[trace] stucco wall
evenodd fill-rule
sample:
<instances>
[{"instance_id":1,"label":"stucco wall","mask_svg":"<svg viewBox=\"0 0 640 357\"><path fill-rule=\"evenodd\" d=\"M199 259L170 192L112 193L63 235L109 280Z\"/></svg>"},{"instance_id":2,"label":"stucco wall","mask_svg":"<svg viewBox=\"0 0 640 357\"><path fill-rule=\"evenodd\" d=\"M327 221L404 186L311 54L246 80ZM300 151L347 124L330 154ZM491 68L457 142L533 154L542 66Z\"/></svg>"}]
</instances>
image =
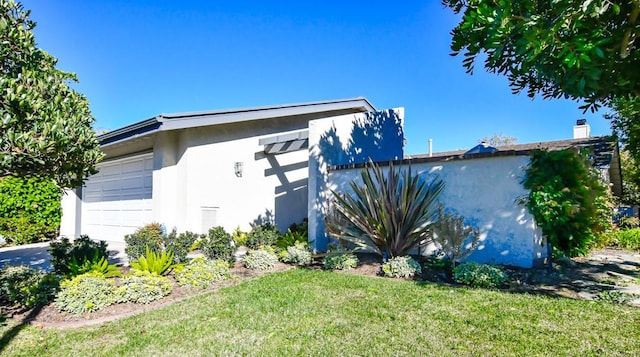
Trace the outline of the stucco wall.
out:
<instances>
[{"instance_id":1,"label":"stucco wall","mask_svg":"<svg viewBox=\"0 0 640 357\"><path fill-rule=\"evenodd\" d=\"M154 149L155 168L154 175L154 216L169 228L175 227L180 231L203 232L203 210L214 211L216 224L222 226L229 232L239 226L244 230L250 230L250 224L273 220L280 230L285 230L290 224L306 218L307 198L307 171L308 151L304 150L276 155L265 155L263 146L259 145L259 138L295 131L306 127L306 121L300 122L273 119L239 124L221 125L163 133L165 136L156 141ZM241 161L243 168L241 177L236 176L234 164Z\"/></svg>"},{"instance_id":2,"label":"stucco wall","mask_svg":"<svg viewBox=\"0 0 640 357\"><path fill-rule=\"evenodd\" d=\"M317 251L326 251L329 240L325 232L324 217L326 213L326 200L331 196L327 188L328 167L334 165L356 164L366 162L370 159L374 161L384 161L401 159L403 155L404 136L403 132L404 108L397 108L377 112L354 114L315 120L309 122L309 192L308 205L309 227L309 240Z\"/></svg>"},{"instance_id":3,"label":"stucco wall","mask_svg":"<svg viewBox=\"0 0 640 357\"><path fill-rule=\"evenodd\" d=\"M517 203L517 198L527 195L526 191L519 182L529 161L529 156L503 156L488 158L460 160L443 162L412 164L412 171L429 181L438 176L445 182L445 188L438 198L448 212L454 212L465 217L465 223L477 226L481 233L481 245L467 260L495 264L503 264L524 267L531 267L544 256L541 234L532 217L525 208ZM328 176L328 188L338 191L349 191L348 183L354 180L358 182L360 169L348 169L330 172ZM434 249L432 245L422 253L429 254Z\"/></svg>"}]
</instances>

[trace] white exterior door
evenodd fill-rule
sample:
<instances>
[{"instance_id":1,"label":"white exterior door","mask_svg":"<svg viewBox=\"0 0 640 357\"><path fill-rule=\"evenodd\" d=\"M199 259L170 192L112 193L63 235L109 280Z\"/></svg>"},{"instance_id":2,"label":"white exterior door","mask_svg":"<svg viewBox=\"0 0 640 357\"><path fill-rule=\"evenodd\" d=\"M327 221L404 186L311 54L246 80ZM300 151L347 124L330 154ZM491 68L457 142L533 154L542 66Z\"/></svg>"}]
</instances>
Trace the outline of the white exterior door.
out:
<instances>
[{"instance_id":1,"label":"white exterior door","mask_svg":"<svg viewBox=\"0 0 640 357\"><path fill-rule=\"evenodd\" d=\"M82 192L82 199L81 234L85 234L95 240L118 241L123 242L125 234L132 233L138 228L152 221L152 209L153 205L152 194L153 154L148 153L120 159L112 160L101 163L96 168L100 171L88 179Z\"/></svg>"}]
</instances>

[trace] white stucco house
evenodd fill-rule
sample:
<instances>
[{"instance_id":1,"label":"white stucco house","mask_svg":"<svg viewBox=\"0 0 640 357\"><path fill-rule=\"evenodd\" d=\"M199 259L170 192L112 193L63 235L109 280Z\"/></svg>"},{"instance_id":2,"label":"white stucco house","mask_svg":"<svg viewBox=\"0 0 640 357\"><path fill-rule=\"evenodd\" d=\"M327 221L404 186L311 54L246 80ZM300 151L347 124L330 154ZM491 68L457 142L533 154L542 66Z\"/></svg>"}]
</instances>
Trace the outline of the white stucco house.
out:
<instances>
[{"instance_id":1,"label":"white stucco house","mask_svg":"<svg viewBox=\"0 0 640 357\"><path fill-rule=\"evenodd\" d=\"M63 216L60 231L62 236L75 237L85 233L94 239L110 241L123 241L124 235L149 222L159 222L177 230L204 233L211 227L221 225L229 232L238 227L248 231L250 224L273 219L281 230L307 217L309 154L308 146L309 124L313 120L331 118L346 120L356 114L376 111L366 98L347 99L227 110L169 114L162 114L98 136L105 158L97 167L99 172L89 178L83 187L69 192L63 197Z\"/></svg>"},{"instance_id":2,"label":"white stucco house","mask_svg":"<svg viewBox=\"0 0 640 357\"><path fill-rule=\"evenodd\" d=\"M125 235L150 222L163 223L169 229L206 233L210 227L223 226L228 232L238 227L246 231L253 225L273 221L282 232L291 224L309 218L309 240L316 250L325 251L330 240L325 231L325 218L332 192L348 191L350 182L358 180L360 171L369 160L385 165L391 161L402 170L411 165L413 171L428 180L437 176L445 181L445 188L439 199L446 209L464 216L466 222L480 228L482 243L469 259L480 262L528 267L538 264L545 258L544 240L532 216L517 200L527 194L521 183L532 150L543 148L551 150L580 147L593 148L593 164L601 170L603 178L612 182L614 194L621 191L621 182L617 143L609 137L590 138L588 126L580 122L574 129L574 139L512 146L488 151L483 149L410 156L404 156L404 108L377 111L366 98L360 98L214 111L171 114L164 114L109 132L98 137L106 157L98 166L99 172L89 178L83 187L70 191L64 196L61 235L75 238L84 233L97 240L122 243Z\"/></svg>"}]
</instances>

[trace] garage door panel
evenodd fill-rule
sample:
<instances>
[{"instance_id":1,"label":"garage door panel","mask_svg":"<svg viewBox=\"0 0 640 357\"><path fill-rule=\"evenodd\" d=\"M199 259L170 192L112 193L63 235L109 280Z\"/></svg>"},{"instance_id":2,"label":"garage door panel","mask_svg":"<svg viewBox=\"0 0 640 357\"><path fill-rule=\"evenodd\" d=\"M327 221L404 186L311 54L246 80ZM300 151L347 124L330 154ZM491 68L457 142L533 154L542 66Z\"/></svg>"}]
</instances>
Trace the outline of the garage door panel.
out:
<instances>
[{"instance_id":1,"label":"garage door panel","mask_svg":"<svg viewBox=\"0 0 640 357\"><path fill-rule=\"evenodd\" d=\"M123 241L124 235L132 233L139 227L151 222L152 214L152 153L102 163L98 165L99 173L89 178L83 191L83 211L82 220L83 234L88 234L91 238L115 241Z\"/></svg>"}]
</instances>

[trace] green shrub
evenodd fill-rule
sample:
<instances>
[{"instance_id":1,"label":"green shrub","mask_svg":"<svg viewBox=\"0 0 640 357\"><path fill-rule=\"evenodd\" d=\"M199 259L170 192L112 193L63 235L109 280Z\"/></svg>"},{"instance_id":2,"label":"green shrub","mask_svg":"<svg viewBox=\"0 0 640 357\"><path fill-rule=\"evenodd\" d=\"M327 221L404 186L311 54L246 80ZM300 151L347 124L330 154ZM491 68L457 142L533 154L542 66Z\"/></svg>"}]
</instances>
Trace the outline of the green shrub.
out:
<instances>
[{"instance_id":1,"label":"green shrub","mask_svg":"<svg viewBox=\"0 0 640 357\"><path fill-rule=\"evenodd\" d=\"M408 278L413 277L415 274L423 272L422 271L420 264L412 258L408 256L400 256L389 259L382 267L382 271L384 276L395 278L400 277Z\"/></svg>"},{"instance_id":2,"label":"green shrub","mask_svg":"<svg viewBox=\"0 0 640 357\"><path fill-rule=\"evenodd\" d=\"M77 276L69 280L62 281L60 285L61 289L56 298L55 303L58 309L62 311L66 311L76 315L96 311L113 304L117 301L116 289L113 283L101 276L90 273Z\"/></svg>"},{"instance_id":3,"label":"green shrub","mask_svg":"<svg viewBox=\"0 0 640 357\"><path fill-rule=\"evenodd\" d=\"M532 215L550 244L568 257L585 254L598 236L611 228L612 212L610 190L602 183L598 173L592 168L586 152L578 153L568 149L555 151L536 150L532 155L530 163L522 183L529 192L527 197L522 198L522 202Z\"/></svg>"},{"instance_id":4,"label":"green shrub","mask_svg":"<svg viewBox=\"0 0 640 357\"><path fill-rule=\"evenodd\" d=\"M242 246L246 244L247 238L247 233L241 230L239 226L231 233L232 238L236 244L236 246Z\"/></svg>"},{"instance_id":5,"label":"green shrub","mask_svg":"<svg viewBox=\"0 0 640 357\"><path fill-rule=\"evenodd\" d=\"M274 269L278 262L277 256L273 253L269 251L262 249L256 250L249 250L243 259L244 267L255 270L270 270Z\"/></svg>"},{"instance_id":6,"label":"green shrub","mask_svg":"<svg viewBox=\"0 0 640 357\"><path fill-rule=\"evenodd\" d=\"M606 233L601 236L599 242L599 246L609 246L632 250L640 250L640 229L628 229L615 231Z\"/></svg>"},{"instance_id":7,"label":"green shrub","mask_svg":"<svg viewBox=\"0 0 640 357\"><path fill-rule=\"evenodd\" d=\"M93 257L89 260L83 261L85 263L79 264L74 256L67 267L70 271L67 275L67 277L71 277L91 272L106 278L113 277L122 277L118 267L114 264L109 264L107 258L103 257L99 257L97 250Z\"/></svg>"},{"instance_id":8,"label":"green shrub","mask_svg":"<svg viewBox=\"0 0 640 357\"><path fill-rule=\"evenodd\" d=\"M330 270L349 270L358 267L359 261L356 255L351 253L337 253L328 255L324 259L323 264L325 269Z\"/></svg>"},{"instance_id":9,"label":"green shrub","mask_svg":"<svg viewBox=\"0 0 640 357\"><path fill-rule=\"evenodd\" d=\"M0 234L14 244L26 244L55 238L59 230L62 213L61 205L62 191L51 179L36 177L16 177L8 176L0 179Z\"/></svg>"},{"instance_id":10,"label":"green shrub","mask_svg":"<svg viewBox=\"0 0 640 357\"><path fill-rule=\"evenodd\" d=\"M175 272L175 278L178 284L182 286L190 286L194 287L205 288L212 284L229 278L229 264L227 261L219 259L215 260L207 260L203 257L196 257L187 264L183 266L176 267Z\"/></svg>"},{"instance_id":11,"label":"green shrub","mask_svg":"<svg viewBox=\"0 0 640 357\"><path fill-rule=\"evenodd\" d=\"M51 230L47 225L30 221L30 219L25 217L20 217L18 218L0 218L0 235L4 237L7 243L18 245L29 244L47 240L55 237L56 231Z\"/></svg>"},{"instance_id":12,"label":"green shrub","mask_svg":"<svg viewBox=\"0 0 640 357\"><path fill-rule=\"evenodd\" d=\"M154 275L161 276L168 274L173 266L174 256L173 252L169 251L164 251L161 253L157 253L148 247L147 246L145 255L140 257L138 260L131 261L131 267L137 271L149 273Z\"/></svg>"},{"instance_id":13,"label":"green shrub","mask_svg":"<svg viewBox=\"0 0 640 357\"><path fill-rule=\"evenodd\" d=\"M128 276L121 279L120 284L116 290L116 300L120 303L127 302L142 303L146 304L159 299L167 295L171 292L172 288L171 282L166 277L142 273Z\"/></svg>"},{"instance_id":14,"label":"green shrub","mask_svg":"<svg viewBox=\"0 0 640 357\"><path fill-rule=\"evenodd\" d=\"M637 217L621 216L618 220L617 224L618 228L622 230L629 229L635 229L640 228L640 219Z\"/></svg>"},{"instance_id":15,"label":"green shrub","mask_svg":"<svg viewBox=\"0 0 640 357\"><path fill-rule=\"evenodd\" d=\"M301 265L307 265L311 264L312 260L312 253L309 247L306 243L297 242L292 246L287 247L285 253L283 261L289 263Z\"/></svg>"},{"instance_id":16,"label":"green shrub","mask_svg":"<svg viewBox=\"0 0 640 357\"><path fill-rule=\"evenodd\" d=\"M72 244L67 238L63 238L59 241L55 241L51 242L49 252L52 257L51 262L54 272L61 275L66 275L70 273L69 265L74 258L78 265L82 265L87 261L93 259L97 252L98 259L103 258L108 259L107 245L105 241L96 242L91 240L88 236L84 235L79 238L75 239Z\"/></svg>"},{"instance_id":17,"label":"green shrub","mask_svg":"<svg viewBox=\"0 0 640 357\"><path fill-rule=\"evenodd\" d=\"M158 254L163 250L164 238L165 234L164 234L162 225L159 223L150 223L140 228L131 234L125 235L125 244L126 242L125 252L128 256L130 260L134 260L138 259L145 254L147 247Z\"/></svg>"},{"instance_id":18,"label":"green shrub","mask_svg":"<svg viewBox=\"0 0 640 357\"><path fill-rule=\"evenodd\" d=\"M245 245L250 249L256 250L262 247L273 246L280 235L278 231L273 225L269 224L265 224L263 225L255 226L247 235L247 239Z\"/></svg>"},{"instance_id":19,"label":"green shrub","mask_svg":"<svg viewBox=\"0 0 640 357\"><path fill-rule=\"evenodd\" d=\"M480 264L473 262L466 262L468 263L463 263L453 269L453 278L455 282L462 284L469 285L473 287L480 287L484 288L497 287L504 285L508 279L507 275L499 267L485 264Z\"/></svg>"},{"instance_id":20,"label":"green shrub","mask_svg":"<svg viewBox=\"0 0 640 357\"><path fill-rule=\"evenodd\" d=\"M210 229L207 236L200 241L199 248L206 257L212 260L221 259L233 264L235 261L234 253L236 252L236 248L230 234L225 231L223 227L218 226Z\"/></svg>"},{"instance_id":21,"label":"green shrub","mask_svg":"<svg viewBox=\"0 0 640 357\"><path fill-rule=\"evenodd\" d=\"M25 266L7 266L0 268L0 304L5 305L18 305L30 308L36 306L41 306L46 304L53 299L59 287L59 278L53 274L46 274L41 270Z\"/></svg>"},{"instance_id":22,"label":"green shrub","mask_svg":"<svg viewBox=\"0 0 640 357\"><path fill-rule=\"evenodd\" d=\"M200 235L195 233L189 232L185 232L178 234L175 229L164 237L164 249L168 251L172 251L174 254L174 263L178 264L183 263L187 261L187 255L191 250L196 241L200 238Z\"/></svg>"},{"instance_id":23,"label":"green shrub","mask_svg":"<svg viewBox=\"0 0 640 357\"><path fill-rule=\"evenodd\" d=\"M350 183L350 193L340 193L332 191L332 201L327 219L327 232L344 245L353 244L359 249L375 252L384 258L406 255L410 251L422 245L430 238L432 225L437 215L436 199L444 187L444 182L437 178L428 183L419 175L413 175L411 168L396 170L393 164L389 163L388 173L384 174L382 168L371 161L360 173L362 184L355 180Z\"/></svg>"}]
</instances>

